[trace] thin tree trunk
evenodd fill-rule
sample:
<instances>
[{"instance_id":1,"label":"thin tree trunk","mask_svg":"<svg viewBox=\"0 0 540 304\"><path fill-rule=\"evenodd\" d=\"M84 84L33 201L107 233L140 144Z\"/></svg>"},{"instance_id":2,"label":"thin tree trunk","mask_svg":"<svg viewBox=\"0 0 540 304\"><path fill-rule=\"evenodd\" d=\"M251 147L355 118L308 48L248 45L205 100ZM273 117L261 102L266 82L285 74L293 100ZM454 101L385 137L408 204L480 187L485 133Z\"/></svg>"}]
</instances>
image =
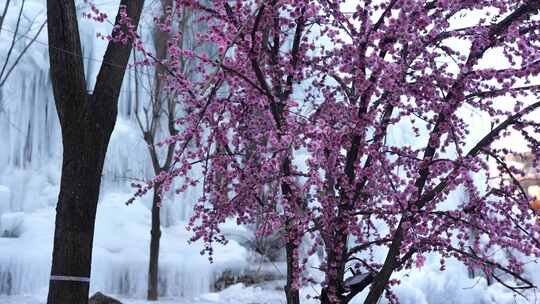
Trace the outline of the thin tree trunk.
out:
<instances>
[{"instance_id":1,"label":"thin tree trunk","mask_svg":"<svg viewBox=\"0 0 540 304\"><path fill-rule=\"evenodd\" d=\"M10 3L11 0L7 0L4 7L2 14L1 16L0 14L0 30L2 29L4 20L5 20L5 15L6 17L7 13Z\"/></svg>"},{"instance_id":2,"label":"thin tree trunk","mask_svg":"<svg viewBox=\"0 0 540 304\"><path fill-rule=\"evenodd\" d=\"M157 134L162 115L164 99L167 103L167 124L174 129L174 105L163 96L164 84L161 80L166 71L165 67L157 64L154 76L154 90L152 98L152 116L150 124L146 130L139 121L140 128L145 135L145 139L148 145L154 171L157 177L159 172L169 170L173 155L174 150L174 146L169 146L167 155L163 166L160 165L159 156L154 141L154 139ZM158 286L159 262L159 252L161 232L160 227L160 210L161 198L159 194L159 189L161 185L159 183L154 186L154 190L152 208L151 231L150 254L149 262L147 300L154 301L158 300L159 291ZM167 60L168 42L171 34L156 28L154 32L154 41L156 49L156 56L160 60ZM168 14L168 10L173 8L173 0L161 0L162 10L162 15L159 21L164 22ZM174 135L175 131L169 128L170 136Z\"/></svg>"},{"instance_id":3,"label":"thin tree trunk","mask_svg":"<svg viewBox=\"0 0 540 304\"><path fill-rule=\"evenodd\" d=\"M369 293L364 302L364 304L377 304L380 298L383 294L387 286L389 280L398 262L397 259L399 258L400 248L403 238L403 230L402 226L403 218L398 225L384 263L380 271L376 276Z\"/></svg>"},{"instance_id":4,"label":"thin tree trunk","mask_svg":"<svg viewBox=\"0 0 540 304\"><path fill-rule=\"evenodd\" d=\"M160 227L160 207L161 199L158 190L160 185L156 184L154 190L152 208L152 223L151 232L150 253L149 268L148 287L147 300L154 301L158 299L158 270L159 252L161 232Z\"/></svg>"},{"instance_id":5,"label":"thin tree trunk","mask_svg":"<svg viewBox=\"0 0 540 304\"><path fill-rule=\"evenodd\" d=\"M294 271L298 269L298 261L294 257L294 253L299 247L295 245L293 241L287 241L286 248L286 256L287 270L285 291L287 304L300 304L299 294L299 290L293 287L294 279Z\"/></svg>"},{"instance_id":6,"label":"thin tree trunk","mask_svg":"<svg viewBox=\"0 0 540 304\"><path fill-rule=\"evenodd\" d=\"M331 240L336 243L342 244L342 248L338 249L328 244L326 248L327 261L325 274L327 282L327 286L322 289L321 294L321 304L340 304L349 302L343 297L344 290L343 283L345 272L345 264L347 253L347 235L337 227L336 230L332 234Z\"/></svg>"},{"instance_id":7,"label":"thin tree trunk","mask_svg":"<svg viewBox=\"0 0 540 304\"><path fill-rule=\"evenodd\" d=\"M287 304L300 304L299 295L299 290L294 286L295 276L295 272L299 271L298 256L295 257L295 253L299 248L299 246L295 244L295 239L290 238L291 234L296 238L298 235L295 230L296 228L293 219L289 218L286 221L286 232L287 236L286 251L286 258L287 270L285 291ZM281 189L284 197L289 200L295 200L300 205L299 199L293 197L293 192L290 186L287 182L283 181L281 184ZM285 176L290 176L290 168L291 162L289 157L286 157L282 164L282 170ZM282 119L282 108L280 108L279 113L280 119Z\"/></svg>"}]
</instances>

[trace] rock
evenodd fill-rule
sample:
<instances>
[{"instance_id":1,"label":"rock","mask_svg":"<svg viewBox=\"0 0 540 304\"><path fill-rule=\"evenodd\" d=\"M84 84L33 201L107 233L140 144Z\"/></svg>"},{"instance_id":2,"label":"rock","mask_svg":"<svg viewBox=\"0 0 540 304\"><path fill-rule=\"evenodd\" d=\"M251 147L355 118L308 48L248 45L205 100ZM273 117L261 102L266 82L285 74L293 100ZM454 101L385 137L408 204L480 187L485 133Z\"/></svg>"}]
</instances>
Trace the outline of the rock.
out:
<instances>
[{"instance_id":1,"label":"rock","mask_svg":"<svg viewBox=\"0 0 540 304\"><path fill-rule=\"evenodd\" d=\"M373 275L370 273L364 273L362 274L357 274L351 277L347 278L344 282L344 287L347 288L351 288L357 285L365 284L373 279Z\"/></svg>"},{"instance_id":2,"label":"rock","mask_svg":"<svg viewBox=\"0 0 540 304\"><path fill-rule=\"evenodd\" d=\"M93 296L90 297L88 304L122 304L121 302L111 297L107 296L100 292L96 292Z\"/></svg>"},{"instance_id":3,"label":"rock","mask_svg":"<svg viewBox=\"0 0 540 304\"><path fill-rule=\"evenodd\" d=\"M254 285L275 280L280 279L279 275L270 272L266 272L250 271L239 274L235 273L232 271L224 271L217 279L214 284L214 290L219 291L223 290L233 285L241 283L247 286Z\"/></svg>"}]
</instances>

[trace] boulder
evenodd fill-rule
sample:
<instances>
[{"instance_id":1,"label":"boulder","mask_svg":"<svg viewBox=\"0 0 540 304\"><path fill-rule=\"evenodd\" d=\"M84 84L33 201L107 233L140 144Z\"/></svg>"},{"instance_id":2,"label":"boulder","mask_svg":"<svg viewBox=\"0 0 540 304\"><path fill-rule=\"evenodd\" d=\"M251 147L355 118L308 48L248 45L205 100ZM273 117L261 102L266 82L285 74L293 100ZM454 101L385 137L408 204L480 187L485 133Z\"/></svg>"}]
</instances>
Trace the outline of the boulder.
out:
<instances>
[{"instance_id":1,"label":"boulder","mask_svg":"<svg viewBox=\"0 0 540 304\"><path fill-rule=\"evenodd\" d=\"M88 304L122 304L121 302L100 292L96 292L93 296L90 297Z\"/></svg>"},{"instance_id":2,"label":"boulder","mask_svg":"<svg viewBox=\"0 0 540 304\"><path fill-rule=\"evenodd\" d=\"M263 283L278 280L282 277L278 274L270 272L258 271L246 271L242 273L236 273L232 271L224 271L216 280L214 283L214 291L220 291L225 289L233 285L241 283L246 286L255 285Z\"/></svg>"}]
</instances>

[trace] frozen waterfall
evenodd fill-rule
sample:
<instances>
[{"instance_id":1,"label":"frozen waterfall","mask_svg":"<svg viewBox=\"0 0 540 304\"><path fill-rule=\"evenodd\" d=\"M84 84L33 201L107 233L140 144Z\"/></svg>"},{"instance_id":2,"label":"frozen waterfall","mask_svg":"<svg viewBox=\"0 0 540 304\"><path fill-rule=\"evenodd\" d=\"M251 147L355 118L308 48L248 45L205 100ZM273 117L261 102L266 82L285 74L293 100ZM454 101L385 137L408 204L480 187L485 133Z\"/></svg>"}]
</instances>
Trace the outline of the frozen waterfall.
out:
<instances>
[{"instance_id":1,"label":"frozen waterfall","mask_svg":"<svg viewBox=\"0 0 540 304\"><path fill-rule=\"evenodd\" d=\"M60 129L49 78L46 31L43 31L0 90L0 295L47 293L54 227L55 206L59 187L62 152ZM133 111L134 71L127 70L119 104L119 116L110 144L104 170L101 196L98 209L93 256L91 290L133 297L146 297L150 228L150 195L130 206L124 204L133 192L129 185L132 180L151 177L151 169L146 147L140 131L134 122ZM222 271L238 269L246 256L245 249L234 242L223 248L217 248L215 264L210 265L206 257L200 255L200 244L187 245L190 235L184 227L197 194L192 191L180 197L170 198L164 203L161 211L163 228L160 257L159 290L162 295L192 297L211 291L215 279ZM110 32L110 25L81 19L80 25L88 89L92 88L106 44L96 38L96 32ZM13 52L21 52L25 44L45 17L45 1L28 0L24 9L21 28L28 29L21 32ZM3 63L15 28L17 13L22 1L13 1L0 34L0 58ZM112 16L117 8L112 4L100 7Z\"/></svg>"}]
</instances>

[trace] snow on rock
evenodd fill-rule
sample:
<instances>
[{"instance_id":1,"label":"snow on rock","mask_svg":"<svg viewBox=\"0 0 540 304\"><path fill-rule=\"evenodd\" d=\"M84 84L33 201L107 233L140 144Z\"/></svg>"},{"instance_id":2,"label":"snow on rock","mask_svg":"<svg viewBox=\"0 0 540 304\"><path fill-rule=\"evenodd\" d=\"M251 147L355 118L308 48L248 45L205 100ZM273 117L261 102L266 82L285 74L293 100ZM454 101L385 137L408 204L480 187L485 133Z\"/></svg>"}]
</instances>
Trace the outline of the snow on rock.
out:
<instances>
[{"instance_id":1,"label":"snow on rock","mask_svg":"<svg viewBox=\"0 0 540 304\"><path fill-rule=\"evenodd\" d=\"M88 304L122 304L121 302L116 299L106 295L100 292L98 292L96 293L90 297L89 302Z\"/></svg>"},{"instance_id":2,"label":"snow on rock","mask_svg":"<svg viewBox=\"0 0 540 304\"><path fill-rule=\"evenodd\" d=\"M22 233L24 217L24 213L20 212L15 212L11 213L5 213L0 216L0 237L9 238L18 238Z\"/></svg>"}]
</instances>

